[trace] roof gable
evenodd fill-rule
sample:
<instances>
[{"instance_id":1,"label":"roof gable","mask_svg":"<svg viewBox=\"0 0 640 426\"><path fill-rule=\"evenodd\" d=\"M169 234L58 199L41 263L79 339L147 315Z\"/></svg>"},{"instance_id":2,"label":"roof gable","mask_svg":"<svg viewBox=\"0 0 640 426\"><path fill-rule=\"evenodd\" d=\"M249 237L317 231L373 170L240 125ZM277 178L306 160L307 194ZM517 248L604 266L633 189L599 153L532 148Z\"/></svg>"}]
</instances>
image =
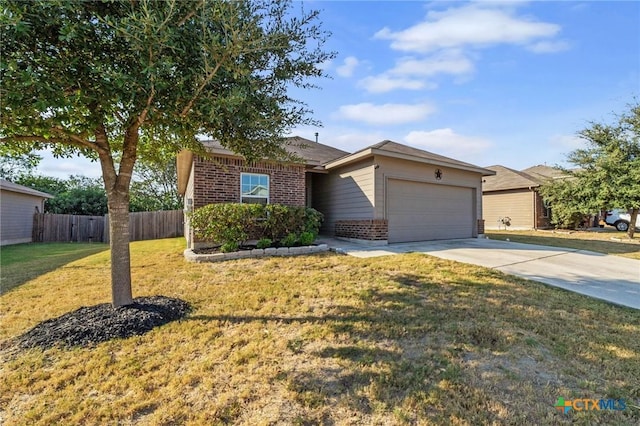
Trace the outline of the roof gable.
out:
<instances>
[{"instance_id":1,"label":"roof gable","mask_svg":"<svg viewBox=\"0 0 640 426\"><path fill-rule=\"evenodd\" d=\"M516 189L526 189L538 187L548 180L555 179L566 178L567 176L563 171L553 167L542 165L533 166L523 170L519 171L500 165L488 166L487 169L495 171L496 175L488 177L484 179L483 188L483 192Z\"/></svg>"},{"instance_id":2,"label":"roof gable","mask_svg":"<svg viewBox=\"0 0 640 426\"><path fill-rule=\"evenodd\" d=\"M333 161L326 165L329 168L342 165L374 155L379 155L399 158L411 161L415 161L455 168L470 171L481 173L484 175L492 175L494 172L469 163L464 162L447 157L427 151L412 147L388 140L383 141L375 144L349 155Z\"/></svg>"},{"instance_id":3,"label":"roof gable","mask_svg":"<svg viewBox=\"0 0 640 426\"><path fill-rule=\"evenodd\" d=\"M562 171L557 168L544 165L536 165L523 170L521 171L537 179L541 180L563 178L568 176Z\"/></svg>"},{"instance_id":4,"label":"roof gable","mask_svg":"<svg viewBox=\"0 0 640 426\"><path fill-rule=\"evenodd\" d=\"M483 181L483 192L515 189L528 189L540 186L540 181L529 174L511 169L500 165L488 166L487 169L495 171L497 173L492 176L487 176Z\"/></svg>"}]
</instances>

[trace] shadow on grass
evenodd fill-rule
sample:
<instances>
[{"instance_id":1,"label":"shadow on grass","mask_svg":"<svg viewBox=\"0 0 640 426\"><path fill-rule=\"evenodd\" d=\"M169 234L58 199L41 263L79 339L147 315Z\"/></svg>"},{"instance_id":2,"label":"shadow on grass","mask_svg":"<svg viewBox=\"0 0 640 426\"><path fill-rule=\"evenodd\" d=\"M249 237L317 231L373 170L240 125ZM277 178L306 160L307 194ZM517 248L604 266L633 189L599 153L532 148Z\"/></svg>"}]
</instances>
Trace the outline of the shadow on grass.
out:
<instances>
[{"instance_id":1,"label":"shadow on grass","mask_svg":"<svg viewBox=\"0 0 640 426\"><path fill-rule=\"evenodd\" d=\"M0 294L4 294L32 279L61 267L74 261L105 251L109 249L108 244L68 243L31 243L0 247L0 266L2 270L0 285Z\"/></svg>"},{"instance_id":2,"label":"shadow on grass","mask_svg":"<svg viewBox=\"0 0 640 426\"><path fill-rule=\"evenodd\" d=\"M517 279L510 284L497 285L487 281L488 276L501 275L495 272L482 273L444 284L435 282L419 274L389 274L383 284L353 292L357 305L334 304L325 315L194 315L185 319L237 324L256 322L289 325L313 323L329 331L326 337L319 339L312 334L289 341L283 357L292 356L296 367L283 368L274 379L283 381L297 403L305 407L305 414L299 420L301 424L332 424L331 411L342 405L365 416L382 413L391 414L399 424L412 424L424 421L447 425L454 419L462 424L557 424L559 419L553 407L554 399L569 387L579 394L584 392L576 382L598 378L603 383L610 382L609 389L597 389L601 392L615 391L627 398L634 396L631 380L619 371L612 371L609 381L596 371L593 377L581 377L588 369L560 378L565 371L590 361L576 353L581 342L567 338L556 340L567 329L577 330L601 324L601 317L617 308L598 302L588 301L596 306L593 323L581 313L589 307L580 301L575 312L564 310L564 292L546 291L542 285ZM598 359L626 362L619 369L629 368L624 352L619 359L612 357L604 339L594 341L592 355ZM622 413L621 422L638 418L637 413ZM630 341L634 330L625 330L622 341ZM587 420L599 425L601 420L594 415ZM630 321L638 317L632 312L628 312ZM553 313L550 319L537 312ZM569 348L562 354L561 347Z\"/></svg>"}]
</instances>

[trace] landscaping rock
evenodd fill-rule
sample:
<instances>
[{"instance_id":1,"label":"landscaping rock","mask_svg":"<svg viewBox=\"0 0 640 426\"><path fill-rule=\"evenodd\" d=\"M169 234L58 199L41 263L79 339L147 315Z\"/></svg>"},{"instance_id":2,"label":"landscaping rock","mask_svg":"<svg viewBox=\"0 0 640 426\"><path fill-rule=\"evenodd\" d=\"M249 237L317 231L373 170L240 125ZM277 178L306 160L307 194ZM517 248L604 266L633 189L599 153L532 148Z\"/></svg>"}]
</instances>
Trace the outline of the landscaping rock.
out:
<instances>
[{"instance_id":1,"label":"landscaping rock","mask_svg":"<svg viewBox=\"0 0 640 426\"><path fill-rule=\"evenodd\" d=\"M154 328L184 317L190 310L189 304L183 300L161 296L135 298L133 304L121 307L115 308L110 304L103 304L87 307L82 307L59 317L43 321L32 329L17 338L17 345L24 349L37 347L45 349L56 346L72 347L77 346L85 346L119 338L125 338L146 333Z\"/></svg>"}]
</instances>

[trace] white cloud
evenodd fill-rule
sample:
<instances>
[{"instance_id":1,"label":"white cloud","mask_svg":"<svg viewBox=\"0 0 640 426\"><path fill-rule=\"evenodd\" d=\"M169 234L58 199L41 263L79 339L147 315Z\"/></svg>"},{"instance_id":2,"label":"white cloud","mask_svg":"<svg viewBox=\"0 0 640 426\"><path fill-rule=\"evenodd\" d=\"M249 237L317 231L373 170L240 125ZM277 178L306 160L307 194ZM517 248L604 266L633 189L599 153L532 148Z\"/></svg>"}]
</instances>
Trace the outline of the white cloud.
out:
<instances>
[{"instance_id":1,"label":"white cloud","mask_svg":"<svg viewBox=\"0 0 640 426\"><path fill-rule=\"evenodd\" d=\"M372 93L383 93L398 89L413 90L432 90L438 87L436 83L425 80L424 77L432 77L438 74L466 75L474 71L474 64L458 50L447 50L426 58L407 57L401 58L397 61L395 67L384 73L374 76L367 77L359 81L359 86Z\"/></svg>"},{"instance_id":2,"label":"white cloud","mask_svg":"<svg viewBox=\"0 0 640 426\"><path fill-rule=\"evenodd\" d=\"M450 74L457 75L469 73L474 70L474 63L458 51L446 51L430 57L419 59L412 57L408 57L402 58L397 62L395 67L389 71L390 74L399 75L432 76L438 74Z\"/></svg>"},{"instance_id":3,"label":"white cloud","mask_svg":"<svg viewBox=\"0 0 640 426\"><path fill-rule=\"evenodd\" d=\"M356 57L350 56L345 59L343 65L336 68L337 74L342 77L351 77L353 74L356 68L359 64L359 60Z\"/></svg>"},{"instance_id":4,"label":"white cloud","mask_svg":"<svg viewBox=\"0 0 640 426\"><path fill-rule=\"evenodd\" d=\"M50 150L41 150L36 152L42 159L37 168L38 172L43 175L62 179L66 179L71 175L79 175L93 178L103 176L99 162L90 160L85 157L80 156L68 158L55 158Z\"/></svg>"},{"instance_id":5,"label":"white cloud","mask_svg":"<svg viewBox=\"0 0 640 426\"><path fill-rule=\"evenodd\" d=\"M404 51L427 52L450 48L459 48L467 46L478 47L500 44L518 44L525 45L531 43L540 38L550 38L556 36L561 29L559 25L550 23L536 21L528 17L515 16L513 10L506 8L501 8L494 4L472 4L466 6L448 9L444 11L429 11L426 20L407 29L395 32L386 27L376 33L374 38L390 40L392 49Z\"/></svg>"},{"instance_id":6,"label":"white cloud","mask_svg":"<svg viewBox=\"0 0 640 426\"><path fill-rule=\"evenodd\" d=\"M442 128L429 131L412 131L404 137L404 142L417 148L424 149L442 155L475 164L478 159L478 155L483 154L494 145L490 140L484 138L471 136L466 136L455 133L451 128Z\"/></svg>"},{"instance_id":7,"label":"white cloud","mask_svg":"<svg viewBox=\"0 0 640 426\"><path fill-rule=\"evenodd\" d=\"M362 103L353 105L342 105L334 116L344 119L363 122L373 125L391 125L408 123L422 120L435 111L434 107L426 103L418 104L393 104L389 103L380 105L376 105L369 103Z\"/></svg>"},{"instance_id":8,"label":"white cloud","mask_svg":"<svg viewBox=\"0 0 640 426\"><path fill-rule=\"evenodd\" d=\"M384 74L379 74L381 75L367 77L359 81L357 85L372 93L383 93L399 89L414 90L431 89L435 89L437 85L420 80L406 78L394 77Z\"/></svg>"},{"instance_id":9,"label":"white cloud","mask_svg":"<svg viewBox=\"0 0 640 426\"><path fill-rule=\"evenodd\" d=\"M554 53L568 50L570 48L570 44L566 41L540 41L527 46L527 49L535 53Z\"/></svg>"}]
</instances>

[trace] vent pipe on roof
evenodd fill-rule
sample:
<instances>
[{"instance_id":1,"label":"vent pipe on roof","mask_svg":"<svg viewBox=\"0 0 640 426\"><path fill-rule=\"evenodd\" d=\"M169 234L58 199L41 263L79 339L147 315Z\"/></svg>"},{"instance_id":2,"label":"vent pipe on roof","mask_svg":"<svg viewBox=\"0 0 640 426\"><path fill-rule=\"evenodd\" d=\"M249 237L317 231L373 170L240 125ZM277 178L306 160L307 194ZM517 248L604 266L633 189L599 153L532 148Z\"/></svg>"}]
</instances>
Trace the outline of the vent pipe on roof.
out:
<instances>
[{"instance_id":1,"label":"vent pipe on roof","mask_svg":"<svg viewBox=\"0 0 640 426\"><path fill-rule=\"evenodd\" d=\"M318 139L319 133L317 132L315 132L315 142L318 143Z\"/></svg>"}]
</instances>

